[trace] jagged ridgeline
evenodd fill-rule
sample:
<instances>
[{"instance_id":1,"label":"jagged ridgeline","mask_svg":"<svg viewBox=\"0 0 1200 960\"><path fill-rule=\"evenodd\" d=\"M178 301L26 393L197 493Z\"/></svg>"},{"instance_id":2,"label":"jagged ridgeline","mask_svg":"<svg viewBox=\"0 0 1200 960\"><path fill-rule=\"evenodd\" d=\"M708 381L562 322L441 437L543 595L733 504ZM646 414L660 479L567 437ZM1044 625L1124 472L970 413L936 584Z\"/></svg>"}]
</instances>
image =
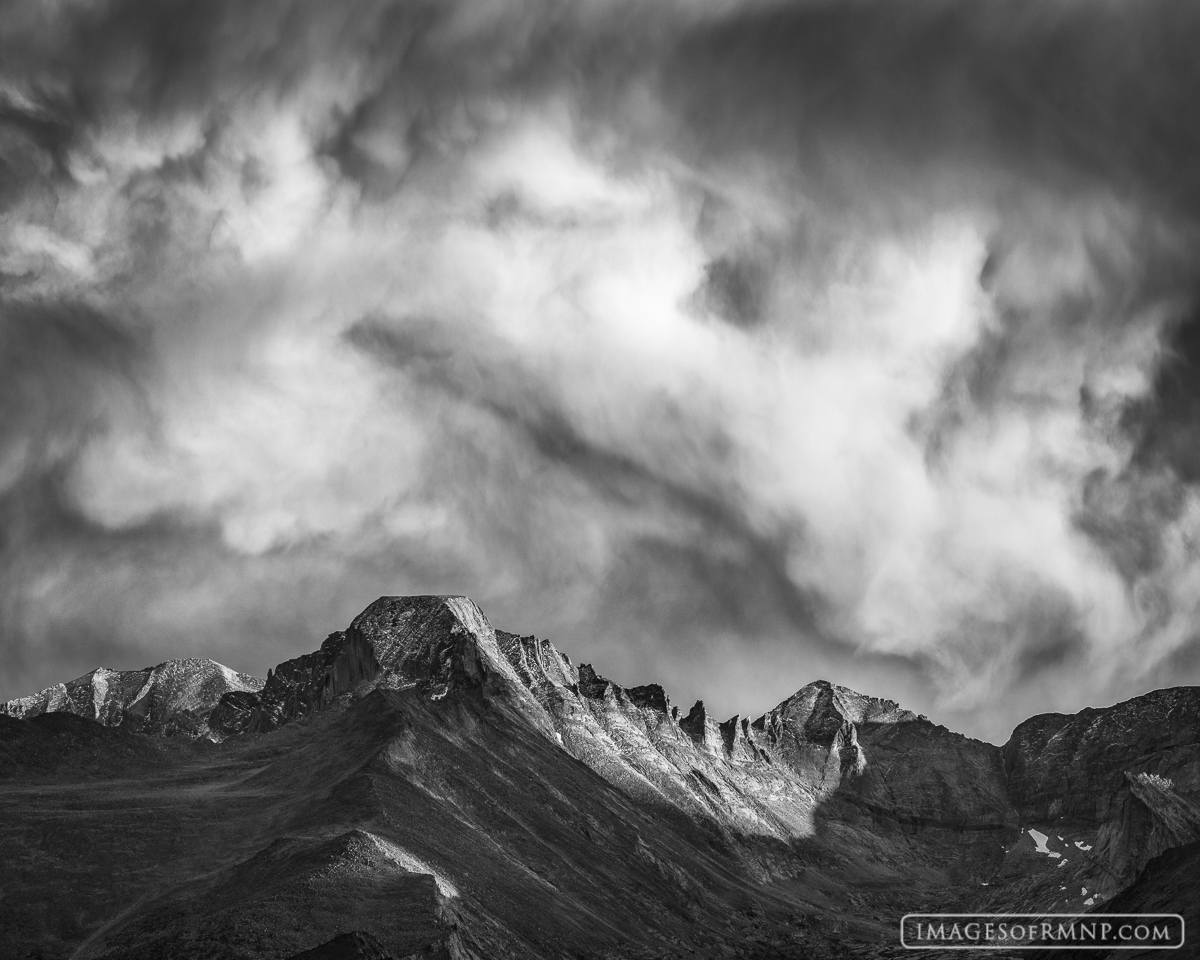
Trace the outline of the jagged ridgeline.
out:
<instances>
[{"instance_id":1,"label":"jagged ridgeline","mask_svg":"<svg viewBox=\"0 0 1200 960\"><path fill-rule=\"evenodd\" d=\"M37 693L0 704L0 714L18 718L30 718L48 712L67 712L92 719L109 726L123 726L144 732L165 735L210 736L209 719L216 704L227 694L252 694L263 687L263 679L234 671L212 660L189 658L172 660L140 670L118 671L100 667L70 682L56 684Z\"/></svg>"},{"instance_id":2,"label":"jagged ridgeline","mask_svg":"<svg viewBox=\"0 0 1200 960\"><path fill-rule=\"evenodd\" d=\"M1107 709L1036 717L1020 725L1003 748L962 736L896 705L818 680L756 719L713 720L699 701L685 712L656 684L624 688L562 654L547 640L495 631L475 604L463 597L383 597L310 654L282 663L262 682L206 660L178 660L135 673L100 670L1 707L0 742L10 783L0 850L19 873L21 895L0 900L0 915L21 950L53 956L279 956L321 949L467 957L560 957L776 956L889 955L900 914L928 909L1074 911L1176 883L1200 834L1200 690L1166 689ZM83 858L54 874L39 843L60 815ZM157 798L154 822L112 813L132 792ZM145 860L122 858L112 819ZM41 791L36 812L20 802L29 790ZM173 837L159 856L156 830Z\"/></svg>"}]
</instances>

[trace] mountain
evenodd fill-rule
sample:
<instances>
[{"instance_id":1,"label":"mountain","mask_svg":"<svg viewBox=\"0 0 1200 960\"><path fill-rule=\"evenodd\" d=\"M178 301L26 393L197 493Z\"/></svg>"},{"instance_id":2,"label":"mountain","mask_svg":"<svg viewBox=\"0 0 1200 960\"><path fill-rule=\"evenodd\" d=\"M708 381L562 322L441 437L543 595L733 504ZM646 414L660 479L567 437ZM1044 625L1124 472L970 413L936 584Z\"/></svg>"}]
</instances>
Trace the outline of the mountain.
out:
<instances>
[{"instance_id":1,"label":"mountain","mask_svg":"<svg viewBox=\"0 0 1200 960\"><path fill-rule=\"evenodd\" d=\"M700 702L683 712L657 684L623 688L537 638L495 631L473 602L461 597L383 597L309 654L278 665L261 685L243 679L211 701L204 719L168 730L130 721L130 701L114 694L113 709L56 713L52 705L86 698L49 699L27 719L0 718L0 851L10 872L0 903L1 955L88 958L362 956L475 958L862 957L898 955L898 917L910 911L1088 910L1132 889L1163 856L1200 839L1200 689L1163 690L1107 709L1032 718L1002 748L958 735L894 704L821 681L810 683L761 717L714 721ZM143 730L192 734L151 738Z\"/></svg>"},{"instance_id":2,"label":"mountain","mask_svg":"<svg viewBox=\"0 0 1200 960\"><path fill-rule=\"evenodd\" d=\"M253 693L263 686L261 679L237 672L209 659L176 659L140 670L122 671L98 668L74 680L47 688L33 695L0 703L0 714L18 718L29 718L48 712L68 712L112 726L122 725L148 733L198 736L207 734L209 716L223 696L230 693Z\"/></svg>"},{"instance_id":3,"label":"mountain","mask_svg":"<svg viewBox=\"0 0 1200 960\"><path fill-rule=\"evenodd\" d=\"M1200 740L1200 699L1195 688L1176 688L1157 691L1105 709L1088 708L1073 716L1049 713L1020 723L1003 749L1012 799L1022 818L1044 822L1064 822L1096 833L1094 856L1109 868L1092 888L1108 897L1132 881L1152 858L1172 847L1200 838L1200 768L1197 764L1196 745Z\"/></svg>"}]
</instances>

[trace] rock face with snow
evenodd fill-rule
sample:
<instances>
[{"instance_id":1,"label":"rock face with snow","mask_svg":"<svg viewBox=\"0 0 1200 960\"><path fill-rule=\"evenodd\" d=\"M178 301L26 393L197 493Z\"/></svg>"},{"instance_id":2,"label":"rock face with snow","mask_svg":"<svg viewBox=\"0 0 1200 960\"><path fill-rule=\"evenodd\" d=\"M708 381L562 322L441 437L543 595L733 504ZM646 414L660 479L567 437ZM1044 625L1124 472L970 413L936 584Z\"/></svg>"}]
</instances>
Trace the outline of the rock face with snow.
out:
<instances>
[{"instance_id":1,"label":"rock face with snow","mask_svg":"<svg viewBox=\"0 0 1200 960\"><path fill-rule=\"evenodd\" d=\"M262 679L237 672L209 659L176 659L140 670L122 672L100 667L79 678L47 688L36 694L0 704L0 714L26 719L48 712L69 712L111 726L123 726L143 732L168 735L201 736L207 734L209 716L223 696L230 693L253 693L262 687Z\"/></svg>"}]
</instances>

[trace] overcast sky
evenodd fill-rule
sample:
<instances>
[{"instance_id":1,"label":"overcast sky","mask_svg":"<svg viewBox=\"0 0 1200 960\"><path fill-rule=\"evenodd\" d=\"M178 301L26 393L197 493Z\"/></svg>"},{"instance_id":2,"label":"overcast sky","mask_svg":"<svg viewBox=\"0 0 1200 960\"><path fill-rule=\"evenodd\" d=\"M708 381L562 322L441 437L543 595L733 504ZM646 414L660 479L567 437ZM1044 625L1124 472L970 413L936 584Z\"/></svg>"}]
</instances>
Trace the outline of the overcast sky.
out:
<instances>
[{"instance_id":1,"label":"overcast sky","mask_svg":"<svg viewBox=\"0 0 1200 960\"><path fill-rule=\"evenodd\" d=\"M126 670L192 654L255 673L311 649L380 594L467 593L500 628L544 637L625 685L660 681L682 706L702 696L716 715L757 714L818 677L897 700L955 729L999 742L1028 714L1109 704L1158 686L1200 682L1200 65L1200 7L1191 0L844 0L788 3L681 0L330 2L4 0L0 23L0 698L22 695L101 665Z\"/></svg>"}]
</instances>

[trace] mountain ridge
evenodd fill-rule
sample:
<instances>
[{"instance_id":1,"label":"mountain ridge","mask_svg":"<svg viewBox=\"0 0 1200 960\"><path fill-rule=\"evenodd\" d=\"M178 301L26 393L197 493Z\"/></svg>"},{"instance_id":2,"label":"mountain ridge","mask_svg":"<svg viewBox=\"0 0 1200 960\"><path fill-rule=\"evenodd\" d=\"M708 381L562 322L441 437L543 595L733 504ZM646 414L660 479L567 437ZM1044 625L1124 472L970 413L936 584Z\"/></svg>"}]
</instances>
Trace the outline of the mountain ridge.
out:
<instances>
[{"instance_id":1,"label":"mountain ridge","mask_svg":"<svg viewBox=\"0 0 1200 960\"><path fill-rule=\"evenodd\" d=\"M98 667L73 680L55 684L34 694L0 703L0 714L21 719L51 712L69 712L112 726L124 724L143 732L167 735L203 736L209 733L208 720L221 698L228 693L255 693L265 682L206 658L176 658L146 668L122 671Z\"/></svg>"},{"instance_id":2,"label":"mountain ridge","mask_svg":"<svg viewBox=\"0 0 1200 960\"><path fill-rule=\"evenodd\" d=\"M1106 708L1029 718L1002 747L953 732L896 704L818 679L759 716L714 721L700 700L684 712L658 683L625 688L557 650L550 641L494 629L476 605L464 597L381 597L313 652L280 664L254 689L227 689L195 727L160 731L114 709L0 720L0 753L9 772L34 790L64 777L64 809L78 811L77 784L120 793L130 776L169 781L179 769L181 798L210 798L223 823L229 803L243 804L250 828L223 827L227 845L190 854L208 881L184 880L103 930L115 946L87 954L129 960L167 949L186 957L194 936L218 944L225 923L259 944L262 914L303 926L310 890L334 873L354 877L367 904L383 889L408 902L413 936L383 921L362 928L394 952L415 945L446 957L559 956L546 943L569 943L686 940L690 923L751 890L742 937L757 936L766 958L776 943L800 944L817 957L838 937L879 938L878 910L930 908L1073 910L1094 908L1128 887L1157 857L1200 839L1200 688L1170 688ZM275 957L341 937L336 914L321 914L308 935L281 937ZM844 911L850 926L811 927L820 911ZM563 913L563 920L523 915L526 900ZM6 835L11 856L26 856L28 832ZM728 928L706 922L695 928L718 944ZM248 864L275 861L287 847L274 880ZM629 910L655 917L627 931ZM584 917L605 916L603 929L589 935ZM141 732L187 733L182 737L140 737ZM124 763L106 774L105 755ZM619 888L622 906L605 905Z\"/></svg>"},{"instance_id":3,"label":"mountain ridge","mask_svg":"<svg viewBox=\"0 0 1200 960\"><path fill-rule=\"evenodd\" d=\"M233 684L208 708L214 711L226 695L232 695L222 711L228 717L212 730L263 732L322 706L323 702L279 704L281 688L294 687L307 671L323 672L334 660L340 660L350 673L335 678L332 685L341 692L351 689L367 673L381 670L378 660L369 667L363 665L370 658L354 650L356 635L361 636L361 625L369 619L377 619L380 608L396 604L427 607L431 603L443 602L461 604L464 618L474 623L481 632L492 631L493 635L538 642L570 665L570 658L556 650L550 640L512 634L493 628L473 601L462 595L430 595L409 597L381 596L354 619L349 629L330 634L319 650L285 661L268 670L265 679L235 670L208 658L176 658L138 670L114 670L100 666L72 681L52 685L37 693L0 702L0 714L19 717L46 711L48 702L57 704L51 709L71 709L65 701L53 699L55 692L89 680L94 675L146 675L164 668L188 665L211 665L242 685ZM722 722L712 721L700 699L692 707L704 721L725 730L721 738L743 740L749 733L743 729L752 724L760 733L769 717L813 690L829 688L844 710L861 711L863 704L878 705L909 718L932 722L893 701L868 695L822 679L811 681L755 719L737 714ZM661 684L651 683L635 687L621 687L630 697L662 701L664 713L670 700ZM253 699L238 694L264 693L267 699L274 693L276 702L262 707L249 725L236 719ZM104 723L114 722L111 711L93 711L90 717ZM506 657L497 657L492 653L491 667L507 674ZM601 683L615 683L597 675L590 664L568 669L588 671ZM39 701L43 704L34 711L23 705ZM743 730L735 734L733 724L740 724ZM274 690L263 690L274 681ZM404 666L413 667L411 657ZM85 716L89 713L71 710ZM384 649L385 660L390 650Z\"/></svg>"}]
</instances>

